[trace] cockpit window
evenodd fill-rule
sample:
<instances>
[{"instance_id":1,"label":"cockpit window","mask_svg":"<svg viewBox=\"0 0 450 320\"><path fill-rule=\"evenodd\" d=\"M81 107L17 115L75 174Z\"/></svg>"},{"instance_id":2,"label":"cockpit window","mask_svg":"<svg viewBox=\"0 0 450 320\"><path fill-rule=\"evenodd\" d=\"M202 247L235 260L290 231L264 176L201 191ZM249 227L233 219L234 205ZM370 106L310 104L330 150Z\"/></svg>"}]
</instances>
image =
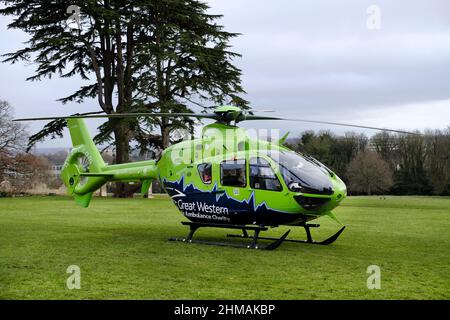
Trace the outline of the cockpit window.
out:
<instances>
[{"instance_id":1,"label":"cockpit window","mask_svg":"<svg viewBox=\"0 0 450 320\"><path fill-rule=\"evenodd\" d=\"M203 183L207 184L211 184L212 176L212 165L209 163L202 163L204 164L199 164L197 168L201 179L202 179Z\"/></svg>"},{"instance_id":2,"label":"cockpit window","mask_svg":"<svg viewBox=\"0 0 450 320\"><path fill-rule=\"evenodd\" d=\"M275 191L281 191L282 187L280 182L275 173L271 167L268 161L260 157L255 158L250 158L250 187L256 189L268 190Z\"/></svg>"},{"instance_id":3,"label":"cockpit window","mask_svg":"<svg viewBox=\"0 0 450 320\"><path fill-rule=\"evenodd\" d=\"M272 150L269 155L273 160L279 164L279 169L288 188L292 191L307 193L331 195L333 191L332 185L330 180L331 172L326 167L316 160L311 157L301 155L291 151L276 151Z\"/></svg>"},{"instance_id":4,"label":"cockpit window","mask_svg":"<svg viewBox=\"0 0 450 320\"><path fill-rule=\"evenodd\" d=\"M223 186L242 187L246 187L246 164L245 160L231 160L229 161L223 161L221 164L221 183Z\"/></svg>"}]
</instances>

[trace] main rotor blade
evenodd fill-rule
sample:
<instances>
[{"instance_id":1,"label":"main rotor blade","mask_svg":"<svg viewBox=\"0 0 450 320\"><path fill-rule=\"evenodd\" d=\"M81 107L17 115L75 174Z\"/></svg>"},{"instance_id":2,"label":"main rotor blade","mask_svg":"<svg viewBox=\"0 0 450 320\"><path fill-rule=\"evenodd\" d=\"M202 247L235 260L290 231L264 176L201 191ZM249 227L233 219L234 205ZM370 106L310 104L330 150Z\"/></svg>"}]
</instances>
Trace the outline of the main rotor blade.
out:
<instances>
[{"instance_id":1,"label":"main rotor blade","mask_svg":"<svg viewBox=\"0 0 450 320\"><path fill-rule=\"evenodd\" d=\"M125 118L148 117L187 117L204 118L217 119L217 115L209 113L200 114L190 113L117 113L113 114L107 114L91 115L93 114L85 115L82 114L78 115L63 116L49 117L25 118L17 119L12 120L14 121L32 121L47 120L70 119L93 118Z\"/></svg>"},{"instance_id":2,"label":"main rotor blade","mask_svg":"<svg viewBox=\"0 0 450 320\"><path fill-rule=\"evenodd\" d=\"M141 113L125 113L103 114L94 114L77 114L69 116L46 117L28 118L15 119L12 121L29 121L46 120L69 119L94 118L125 118L148 117L183 117L206 118L220 120L221 116L215 113ZM375 130L398 133L416 135L421 135L420 133L408 132L408 131L367 126L343 123L313 120L303 119L294 119L274 117L250 115L248 114L242 114L242 118L236 120L239 122L249 120L279 120L299 122L310 123L323 124L337 126L358 128Z\"/></svg>"},{"instance_id":3,"label":"main rotor blade","mask_svg":"<svg viewBox=\"0 0 450 320\"><path fill-rule=\"evenodd\" d=\"M269 109L248 109L250 110L246 110L244 111L257 112L267 113L271 113L275 112L275 110Z\"/></svg>"},{"instance_id":4,"label":"main rotor blade","mask_svg":"<svg viewBox=\"0 0 450 320\"><path fill-rule=\"evenodd\" d=\"M383 128L368 126L359 125L343 123L332 122L324 121L313 120L303 119L292 119L275 117L271 117L257 116L247 115L245 120L278 120L289 121L309 123L324 124L336 126L351 127L356 128L369 129L374 130L391 132L398 133L416 135L422 135L419 133L411 132L402 130Z\"/></svg>"}]
</instances>

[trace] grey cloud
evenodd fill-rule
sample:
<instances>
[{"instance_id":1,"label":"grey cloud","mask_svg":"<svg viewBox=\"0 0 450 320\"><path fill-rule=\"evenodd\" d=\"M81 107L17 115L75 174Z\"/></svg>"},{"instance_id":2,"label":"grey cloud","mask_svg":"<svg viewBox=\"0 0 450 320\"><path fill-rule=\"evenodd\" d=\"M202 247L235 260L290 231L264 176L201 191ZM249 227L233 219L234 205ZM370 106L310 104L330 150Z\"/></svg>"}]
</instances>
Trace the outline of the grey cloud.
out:
<instances>
[{"instance_id":1,"label":"grey cloud","mask_svg":"<svg viewBox=\"0 0 450 320\"><path fill-rule=\"evenodd\" d=\"M358 116L365 113L360 110L387 110L394 105L400 106L413 103L449 99L450 79L450 9L449 1L376 1L381 10L381 31L371 31L366 28L367 8L373 1L318 1L310 2L288 1L221 1L213 0L211 12L224 13L223 21L228 30L242 32L242 36L234 40L234 49L244 55L238 63L243 70L243 79L249 100L257 104L264 104L268 107L272 106L284 114L294 114L298 112L314 117L352 121L365 121Z\"/></svg>"}]
</instances>

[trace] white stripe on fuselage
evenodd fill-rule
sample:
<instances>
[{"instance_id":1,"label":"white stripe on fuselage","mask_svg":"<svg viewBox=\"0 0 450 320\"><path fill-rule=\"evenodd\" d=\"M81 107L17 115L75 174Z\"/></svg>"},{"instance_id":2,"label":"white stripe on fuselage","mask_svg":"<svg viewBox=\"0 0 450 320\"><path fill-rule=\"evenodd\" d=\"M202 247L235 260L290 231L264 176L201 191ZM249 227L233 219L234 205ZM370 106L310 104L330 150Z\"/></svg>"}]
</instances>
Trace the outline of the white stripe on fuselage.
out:
<instances>
[{"instance_id":1,"label":"white stripe on fuselage","mask_svg":"<svg viewBox=\"0 0 450 320\"><path fill-rule=\"evenodd\" d=\"M172 190L178 193L170 197L173 199L173 198L184 197L187 195L183 193L177 189L173 188L167 188L166 186L166 190L169 189L167 190Z\"/></svg>"}]
</instances>

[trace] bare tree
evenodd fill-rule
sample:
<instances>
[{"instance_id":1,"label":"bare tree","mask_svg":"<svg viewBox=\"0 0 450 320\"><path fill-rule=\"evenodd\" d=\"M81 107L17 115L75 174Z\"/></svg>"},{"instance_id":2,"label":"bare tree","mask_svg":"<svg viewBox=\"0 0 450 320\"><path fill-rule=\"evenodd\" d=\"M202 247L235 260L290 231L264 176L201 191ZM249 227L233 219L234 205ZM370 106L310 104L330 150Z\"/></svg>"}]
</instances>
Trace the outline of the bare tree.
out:
<instances>
[{"instance_id":1,"label":"bare tree","mask_svg":"<svg viewBox=\"0 0 450 320\"><path fill-rule=\"evenodd\" d=\"M12 115L13 109L8 102L0 99L0 183L3 179L4 173L11 161L11 157L16 154L23 150L26 143L27 135L24 127L20 123L12 122Z\"/></svg>"},{"instance_id":2,"label":"bare tree","mask_svg":"<svg viewBox=\"0 0 450 320\"><path fill-rule=\"evenodd\" d=\"M40 183L48 183L50 163L46 158L27 153L20 153L11 158L8 173L10 182L14 193L23 193L28 191Z\"/></svg>"},{"instance_id":3,"label":"bare tree","mask_svg":"<svg viewBox=\"0 0 450 320\"><path fill-rule=\"evenodd\" d=\"M440 195L445 195L449 193L450 177L450 128L444 131L438 130L432 132L428 132L426 136L426 156L425 165L428 179L433 189L433 194Z\"/></svg>"},{"instance_id":4,"label":"bare tree","mask_svg":"<svg viewBox=\"0 0 450 320\"><path fill-rule=\"evenodd\" d=\"M393 185L392 172L386 161L377 153L369 150L365 150L358 153L352 161L350 162L347 173L349 181L349 190L352 192L365 193L369 195L376 193L381 193L386 191Z\"/></svg>"},{"instance_id":5,"label":"bare tree","mask_svg":"<svg viewBox=\"0 0 450 320\"><path fill-rule=\"evenodd\" d=\"M20 123L12 122L12 117L13 109L8 102L0 99L0 152L10 152L14 150L22 150L24 145L26 142L26 133L24 127Z\"/></svg>"}]
</instances>

